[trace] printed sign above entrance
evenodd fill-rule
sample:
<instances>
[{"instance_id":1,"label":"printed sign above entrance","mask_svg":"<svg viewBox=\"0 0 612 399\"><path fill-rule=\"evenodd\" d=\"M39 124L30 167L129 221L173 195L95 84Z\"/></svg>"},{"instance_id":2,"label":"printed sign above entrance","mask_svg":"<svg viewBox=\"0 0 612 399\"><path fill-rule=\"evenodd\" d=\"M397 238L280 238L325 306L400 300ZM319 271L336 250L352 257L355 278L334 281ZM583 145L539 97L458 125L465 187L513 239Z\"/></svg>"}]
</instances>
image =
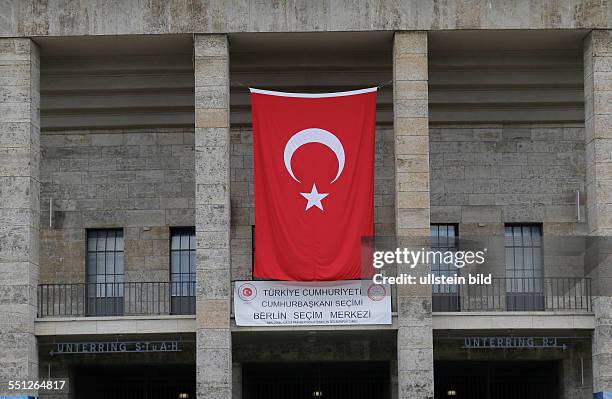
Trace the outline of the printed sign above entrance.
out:
<instances>
[{"instance_id":1,"label":"printed sign above entrance","mask_svg":"<svg viewBox=\"0 0 612 399\"><path fill-rule=\"evenodd\" d=\"M391 300L389 286L375 284L370 281L352 281L320 282L244 281L236 281L234 293L234 308L236 324L240 326L287 326L310 325L346 325L391 324Z\"/></svg>"},{"instance_id":2,"label":"printed sign above entrance","mask_svg":"<svg viewBox=\"0 0 612 399\"><path fill-rule=\"evenodd\" d=\"M567 349L566 345L559 342L561 338L555 337L515 337L507 336L501 337L464 337L462 348L467 349L534 349L538 348L543 349Z\"/></svg>"},{"instance_id":3,"label":"printed sign above entrance","mask_svg":"<svg viewBox=\"0 0 612 399\"><path fill-rule=\"evenodd\" d=\"M166 352L177 352L181 351L180 345L180 341L112 341L110 342L79 342L55 343L54 348L50 353L51 356L68 354L92 354L131 353Z\"/></svg>"}]
</instances>

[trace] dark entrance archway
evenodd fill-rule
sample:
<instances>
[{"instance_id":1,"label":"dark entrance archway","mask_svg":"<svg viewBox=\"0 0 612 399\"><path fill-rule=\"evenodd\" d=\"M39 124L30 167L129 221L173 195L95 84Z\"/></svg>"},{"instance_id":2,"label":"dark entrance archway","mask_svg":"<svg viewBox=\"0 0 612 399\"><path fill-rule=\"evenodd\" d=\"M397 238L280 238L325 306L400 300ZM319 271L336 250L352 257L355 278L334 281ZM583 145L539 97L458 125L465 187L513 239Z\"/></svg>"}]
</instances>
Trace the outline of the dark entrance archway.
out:
<instances>
[{"instance_id":1,"label":"dark entrance archway","mask_svg":"<svg viewBox=\"0 0 612 399\"><path fill-rule=\"evenodd\" d=\"M389 363L385 362L322 362L320 363L249 363L243 364L243 399L310 399L317 398L317 392L322 393L324 399L390 399Z\"/></svg>"},{"instance_id":2,"label":"dark entrance archway","mask_svg":"<svg viewBox=\"0 0 612 399\"><path fill-rule=\"evenodd\" d=\"M496 362L454 361L447 361L443 362L435 362L434 368L435 390L435 399L559 399L559 362L553 361L541 361L519 362L514 361Z\"/></svg>"},{"instance_id":3,"label":"dark entrance archway","mask_svg":"<svg viewBox=\"0 0 612 399\"><path fill-rule=\"evenodd\" d=\"M196 399L196 373L195 366L180 365L160 366L130 366L78 367L75 371L75 397L93 399L178 399L180 394L187 394L187 398Z\"/></svg>"}]
</instances>

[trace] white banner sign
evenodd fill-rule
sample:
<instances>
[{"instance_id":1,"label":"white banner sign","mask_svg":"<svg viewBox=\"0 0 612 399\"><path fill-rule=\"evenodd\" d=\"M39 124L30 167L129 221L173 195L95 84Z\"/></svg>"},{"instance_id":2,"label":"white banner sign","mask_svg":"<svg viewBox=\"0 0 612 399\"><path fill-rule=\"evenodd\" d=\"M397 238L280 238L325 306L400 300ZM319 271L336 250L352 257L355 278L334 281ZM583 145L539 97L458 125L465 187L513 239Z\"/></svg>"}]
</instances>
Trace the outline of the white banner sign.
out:
<instances>
[{"instance_id":1,"label":"white banner sign","mask_svg":"<svg viewBox=\"0 0 612 399\"><path fill-rule=\"evenodd\" d=\"M240 326L287 326L310 325L346 325L391 324L391 301L389 285L374 284L371 280L357 281L307 282L264 281L235 281L234 298L234 309L236 324Z\"/></svg>"}]
</instances>

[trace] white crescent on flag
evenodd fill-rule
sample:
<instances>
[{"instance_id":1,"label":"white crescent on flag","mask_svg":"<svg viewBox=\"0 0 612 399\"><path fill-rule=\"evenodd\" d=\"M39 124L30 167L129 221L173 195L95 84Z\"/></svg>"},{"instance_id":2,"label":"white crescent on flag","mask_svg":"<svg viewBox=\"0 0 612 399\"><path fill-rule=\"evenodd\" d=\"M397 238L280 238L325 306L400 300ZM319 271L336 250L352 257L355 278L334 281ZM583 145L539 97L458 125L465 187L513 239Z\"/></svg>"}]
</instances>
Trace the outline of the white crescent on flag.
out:
<instances>
[{"instance_id":1,"label":"white crescent on flag","mask_svg":"<svg viewBox=\"0 0 612 399\"><path fill-rule=\"evenodd\" d=\"M336 156L338 163L338 169L336 177L332 181L333 184L340 176L344 168L345 160L345 154L343 146L339 139L333 134L326 130L318 128L309 128L300 131L292 136L287 142L284 151L284 163L288 172L295 181L300 182L300 180L296 178L292 170L291 163L292 156L297 149L303 145L309 143L317 143L325 145L333 151Z\"/></svg>"}]
</instances>

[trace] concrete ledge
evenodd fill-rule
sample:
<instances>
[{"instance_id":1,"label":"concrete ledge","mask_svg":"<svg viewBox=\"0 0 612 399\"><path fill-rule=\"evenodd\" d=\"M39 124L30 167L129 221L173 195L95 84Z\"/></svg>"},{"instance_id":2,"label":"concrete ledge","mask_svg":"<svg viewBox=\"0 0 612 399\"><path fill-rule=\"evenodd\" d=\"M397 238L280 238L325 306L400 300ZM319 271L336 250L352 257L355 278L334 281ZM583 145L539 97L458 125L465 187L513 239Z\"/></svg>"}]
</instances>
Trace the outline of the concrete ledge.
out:
<instances>
[{"instance_id":1,"label":"concrete ledge","mask_svg":"<svg viewBox=\"0 0 612 399\"><path fill-rule=\"evenodd\" d=\"M295 1L261 1L256 3L248 0L194 2L157 0L142 2L122 0L112 2L112 7L93 0L70 2L70 18L64 17L66 10L55 1L44 7L32 6L32 1L3 1L0 37L151 34L250 32L289 32L377 30L484 29L572 29L578 27L607 29L611 26L608 1L565 0L553 1L536 0L526 1L475 1L470 3L455 1L406 1L378 0L375 7L364 1L333 1L301 2L308 7L299 7ZM191 2L199 6L190 6Z\"/></svg>"},{"instance_id":2,"label":"concrete ledge","mask_svg":"<svg viewBox=\"0 0 612 399\"><path fill-rule=\"evenodd\" d=\"M592 330L595 326L595 317L593 313L585 312L435 312L433 315L433 329L444 330L470 330L493 329L583 329Z\"/></svg>"},{"instance_id":3,"label":"concrete ledge","mask_svg":"<svg viewBox=\"0 0 612 399\"><path fill-rule=\"evenodd\" d=\"M161 316L87 317L53 318L35 319L35 336L110 334L169 333L183 333L196 332L196 320L194 315L165 315ZM593 313L579 312L434 312L433 316L433 329L442 330L514 329L578 329L593 330L595 325L595 317ZM364 330L397 330L397 317L394 312L392 325L334 326L243 327L236 326L233 319L231 329L236 332L259 331L302 331L306 330L337 331Z\"/></svg>"},{"instance_id":4,"label":"concrete ledge","mask_svg":"<svg viewBox=\"0 0 612 399\"><path fill-rule=\"evenodd\" d=\"M151 333L184 333L195 332L196 328L196 320L195 315L162 315L158 316L133 316L111 317L88 317L50 318L36 319L35 324L35 336L66 335L107 334L128 334Z\"/></svg>"}]
</instances>

